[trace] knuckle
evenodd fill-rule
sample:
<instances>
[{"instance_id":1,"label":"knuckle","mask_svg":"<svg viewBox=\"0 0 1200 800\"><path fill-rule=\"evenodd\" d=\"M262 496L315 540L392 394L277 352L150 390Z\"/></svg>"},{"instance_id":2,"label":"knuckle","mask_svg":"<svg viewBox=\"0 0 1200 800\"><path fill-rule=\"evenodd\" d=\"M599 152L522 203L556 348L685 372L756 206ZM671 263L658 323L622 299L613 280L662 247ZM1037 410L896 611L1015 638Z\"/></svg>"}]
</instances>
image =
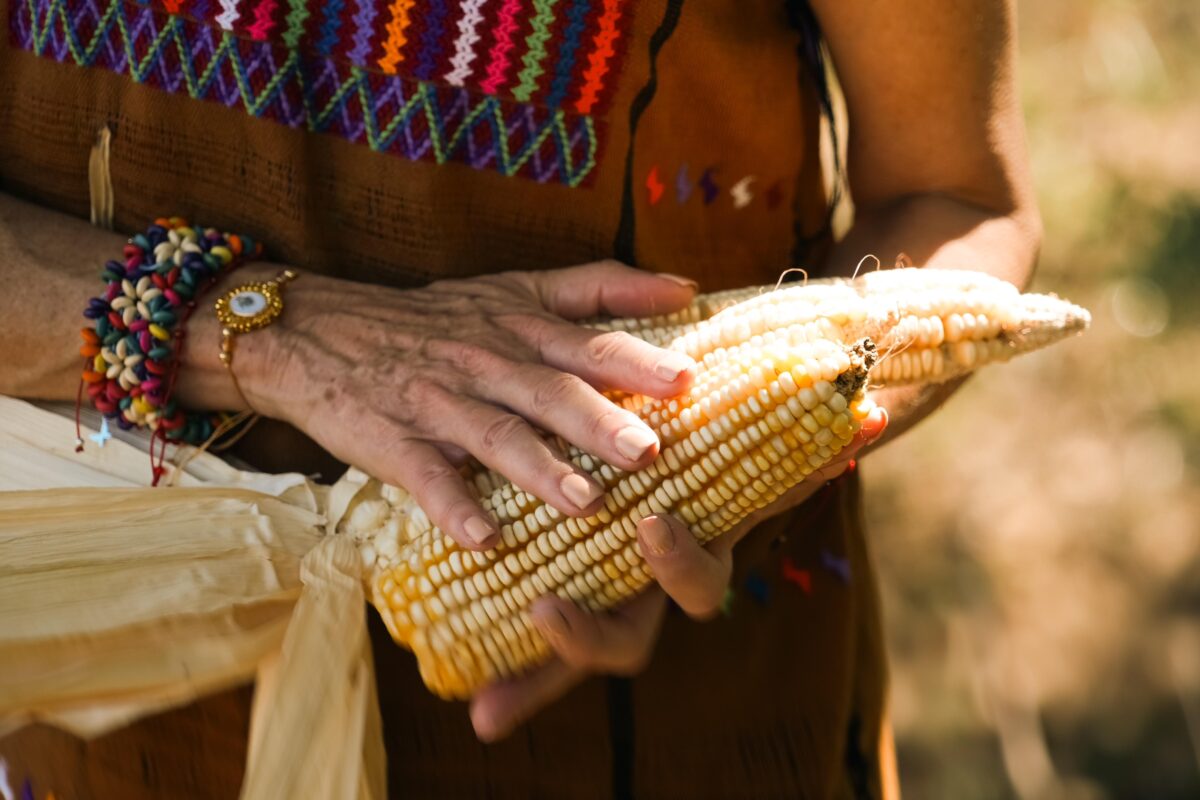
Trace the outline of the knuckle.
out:
<instances>
[{"instance_id":1,"label":"knuckle","mask_svg":"<svg viewBox=\"0 0 1200 800\"><path fill-rule=\"evenodd\" d=\"M615 436L619 430L632 424L637 424L626 420L618 413L608 411L588 415L585 426L585 432L590 438L599 439Z\"/></svg>"},{"instance_id":2,"label":"knuckle","mask_svg":"<svg viewBox=\"0 0 1200 800\"><path fill-rule=\"evenodd\" d=\"M499 327L515 336L522 341L531 344L540 344L549 334L546 318L538 314L527 311L511 311L501 314L497 314L493 320Z\"/></svg>"},{"instance_id":3,"label":"knuckle","mask_svg":"<svg viewBox=\"0 0 1200 800\"><path fill-rule=\"evenodd\" d=\"M421 293L432 294L453 292L461 288L462 279L452 278L442 278L430 282L422 289L417 289L411 290L412 296L420 296Z\"/></svg>"},{"instance_id":4,"label":"knuckle","mask_svg":"<svg viewBox=\"0 0 1200 800\"><path fill-rule=\"evenodd\" d=\"M450 393L434 380L426 376L409 380L395 389L395 400L382 399L378 401L393 413L404 414L414 430L429 433L440 429L440 419L432 410L445 407Z\"/></svg>"},{"instance_id":5,"label":"knuckle","mask_svg":"<svg viewBox=\"0 0 1200 800\"><path fill-rule=\"evenodd\" d=\"M626 652L621 654L614 662L610 671L620 676L631 677L640 674L649 666L653 653L653 648L648 644L638 644Z\"/></svg>"},{"instance_id":6,"label":"knuckle","mask_svg":"<svg viewBox=\"0 0 1200 800\"><path fill-rule=\"evenodd\" d=\"M567 403L569 398L576 392L582 383L580 379L568 373L556 373L539 381L531 397L531 408L537 415L543 415Z\"/></svg>"},{"instance_id":7,"label":"knuckle","mask_svg":"<svg viewBox=\"0 0 1200 800\"><path fill-rule=\"evenodd\" d=\"M697 601L691 602L688 606L683 609L688 616L697 621L709 621L716 617L720 610L720 601L709 598L704 598Z\"/></svg>"},{"instance_id":8,"label":"knuckle","mask_svg":"<svg viewBox=\"0 0 1200 800\"><path fill-rule=\"evenodd\" d=\"M533 271L512 269L478 277L490 281L498 285L516 286L526 290L544 279L538 272Z\"/></svg>"},{"instance_id":9,"label":"knuckle","mask_svg":"<svg viewBox=\"0 0 1200 800\"><path fill-rule=\"evenodd\" d=\"M603 654L592 639L573 631L566 639L557 639L553 645L559 657L571 668L588 672L601 671L603 664Z\"/></svg>"},{"instance_id":10,"label":"knuckle","mask_svg":"<svg viewBox=\"0 0 1200 800\"><path fill-rule=\"evenodd\" d=\"M474 377L489 374L496 363L498 357L486 348L472 343L464 342L454 342L449 347L449 359L454 366L469 377Z\"/></svg>"},{"instance_id":11,"label":"knuckle","mask_svg":"<svg viewBox=\"0 0 1200 800\"><path fill-rule=\"evenodd\" d=\"M607 258L596 262L598 270L607 273L622 273L631 269L625 264L617 259Z\"/></svg>"},{"instance_id":12,"label":"knuckle","mask_svg":"<svg viewBox=\"0 0 1200 800\"><path fill-rule=\"evenodd\" d=\"M611 363L619 357L623 351L627 349L634 340L632 336L622 331L603 333L592 337L585 346L585 356L590 364L594 367L602 367Z\"/></svg>"},{"instance_id":13,"label":"knuckle","mask_svg":"<svg viewBox=\"0 0 1200 800\"><path fill-rule=\"evenodd\" d=\"M482 432L481 441L482 446L492 452L503 450L517 440L527 429L526 423L519 417L509 414L504 414L496 418L487 424Z\"/></svg>"},{"instance_id":14,"label":"knuckle","mask_svg":"<svg viewBox=\"0 0 1200 800\"><path fill-rule=\"evenodd\" d=\"M415 477L416 485L411 489L417 494L423 497L427 497L438 488L440 484L448 479L452 479L458 476L447 463L430 462L421 466L416 470Z\"/></svg>"}]
</instances>

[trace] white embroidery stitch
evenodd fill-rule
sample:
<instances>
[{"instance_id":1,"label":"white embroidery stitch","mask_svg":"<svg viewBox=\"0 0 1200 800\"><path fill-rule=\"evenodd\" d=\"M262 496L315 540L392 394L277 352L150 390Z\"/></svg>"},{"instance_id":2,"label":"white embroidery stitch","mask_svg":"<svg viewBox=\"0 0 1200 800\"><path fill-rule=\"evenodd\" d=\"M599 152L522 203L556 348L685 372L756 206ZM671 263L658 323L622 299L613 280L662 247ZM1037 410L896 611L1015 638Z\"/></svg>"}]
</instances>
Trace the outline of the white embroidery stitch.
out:
<instances>
[{"instance_id":1,"label":"white embroidery stitch","mask_svg":"<svg viewBox=\"0 0 1200 800\"><path fill-rule=\"evenodd\" d=\"M733 204L735 209L742 209L749 205L753 200L754 196L750 191L750 185L756 180L756 176L752 175L748 175L732 186L729 191L733 199Z\"/></svg>"},{"instance_id":2,"label":"white embroidery stitch","mask_svg":"<svg viewBox=\"0 0 1200 800\"><path fill-rule=\"evenodd\" d=\"M487 0L468 0L463 6L463 15L458 24L460 34L455 43L455 55L450 59L455 68L445 75L445 80L452 85L461 87L472 72L471 62L475 59L474 45L482 38L476 31L483 18L481 11Z\"/></svg>"}]
</instances>

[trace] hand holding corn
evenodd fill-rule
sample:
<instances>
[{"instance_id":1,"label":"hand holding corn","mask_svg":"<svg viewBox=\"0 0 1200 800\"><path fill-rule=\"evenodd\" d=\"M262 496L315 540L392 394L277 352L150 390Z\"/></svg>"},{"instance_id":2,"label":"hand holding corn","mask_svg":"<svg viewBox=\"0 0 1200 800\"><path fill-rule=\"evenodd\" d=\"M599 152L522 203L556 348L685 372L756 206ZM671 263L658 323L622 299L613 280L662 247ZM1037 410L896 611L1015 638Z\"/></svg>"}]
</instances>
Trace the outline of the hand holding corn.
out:
<instances>
[{"instance_id":1,"label":"hand holding corn","mask_svg":"<svg viewBox=\"0 0 1200 800\"><path fill-rule=\"evenodd\" d=\"M498 547L482 552L464 551L432 523L417 501L404 490L372 481L359 494L339 527L358 542L368 571L370 595L396 640L413 649L428 687L446 697L467 697L485 684L518 676L549 657L552 649L532 621L532 603L549 593L592 610L610 609L635 596L653 580L637 537L639 522L652 516L675 515L701 544L730 531L832 461L848 446L873 410L866 386L942 381L1037 348L1086 328L1088 312L1052 296L1021 295L1015 287L986 275L963 271L901 269L870 273L855 280L817 281L772 291L754 289L700 297L684 311L654 318L597 323L594 329L624 331L687 356L699 365L690 391L666 400L635 394L612 395L624 410L635 414L656 431L662 449L650 465L631 471L617 468L558 438L553 442L578 469L606 488L603 506L590 517L568 517L495 472L477 467L469 473L475 490L501 531Z\"/></svg>"},{"instance_id":2,"label":"hand holding corn","mask_svg":"<svg viewBox=\"0 0 1200 800\"><path fill-rule=\"evenodd\" d=\"M705 546L700 544L681 521L670 515L651 515L637 524L638 548L655 582L631 601L602 613L593 613L550 593L536 600L530 608L531 622L555 652L548 661L515 678L488 684L471 696L470 717L477 735L486 742L498 739L591 674L634 676L644 669L656 647L668 597L692 618L703 621L716 615L725 597L732 571L734 546L761 521L800 504L845 470L858 451L882 434L888 415L878 406L863 422L863 428L837 456L769 506L755 511L739 524Z\"/></svg>"},{"instance_id":3,"label":"hand holding corn","mask_svg":"<svg viewBox=\"0 0 1200 800\"><path fill-rule=\"evenodd\" d=\"M693 299L695 284L679 277L656 275L607 262L536 273L512 272L469 279L438 281L419 289L402 290L310 275L288 288L288 315L239 346L239 379L254 410L293 423L338 458L388 482L405 486L434 523L464 549L487 549L497 543L500 530L456 469L469 457L515 480L563 514L588 516L599 510L603 488L585 471L548 446L532 426L556 433L618 468L635 470L649 465L659 452L655 433L637 415L606 400L600 390L617 390L667 398L688 389L694 364L682 353L660 349L624 332L587 329L568 321L595 315L638 315L680 309ZM211 387L229 385L209 346L220 334L198 328L190 334L181 400L202 408ZM249 265L238 272L237 281L260 268L274 276L277 265ZM216 373L207 376L203 359L213 360Z\"/></svg>"}]
</instances>

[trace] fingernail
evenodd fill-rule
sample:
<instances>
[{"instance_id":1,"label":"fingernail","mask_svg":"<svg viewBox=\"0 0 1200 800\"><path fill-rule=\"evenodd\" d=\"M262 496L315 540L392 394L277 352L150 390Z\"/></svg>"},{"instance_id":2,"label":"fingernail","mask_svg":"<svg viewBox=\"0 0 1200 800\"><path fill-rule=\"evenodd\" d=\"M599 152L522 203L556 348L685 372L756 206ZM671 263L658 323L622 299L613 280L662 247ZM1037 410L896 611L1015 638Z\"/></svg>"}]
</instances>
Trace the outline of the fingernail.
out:
<instances>
[{"instance_id":1,"label":"fingernail","mask_svg":"<svg viewBox=\"0 0 1200 800\"><path fill-rule=\"evenodd\" d=\"M877 434L865 443L868 445L873 444L881 438L886 432L889 416L887 410L881 406L876 408L882 421L882 426Z\"/></svg>"},{"instance_id":2,"label":"fingernail","mask_svg":"<svg viewBox=\"0 0 1200 800\"><path fill-rule=\"evenodd\" d=\"M657 517L653 517L643 520L639 527L643 538L649 548L652 555L657 556L665 556L673 551L675 544L674 534L669 525Z\"/></svg>"},{"instance_id":3,"label":"fingernail","mask_svg":"<svg viewBox=\"0 0 1200 800\"><path fill-rule=\"evenodd\" d=\"M570 633L570 624L560 610L551 608L546 610L533 610L532 615L535 623L549 638L562 639Z\"/></svg>"},{"instance_id":4,"label":"fingernail","mask_svg":"<svg viewBox=\"0 0 1200 800\"><path fill-rule=\"evenodd\" d=\"M656 375L661 379L667 382L672 382L679 378L681 374L693 367L694 363L691 358L681 353L669 352L658 364L655 368Z\"/></svg>"},{"instance_id":5,"label":"fingernail","mask_svg":"<svg viewBox=\"0 0 1200 800\"><path fill-rule=\"evenodd\" d=\"M476 516L468 519L464 524L464 528L467 535L473 542L480 545L484 544L495 535L496 531L492 523L483 517Z\"/></svg>"},{"instance_id":6,"label":"fingernail","mask_svg":"<svg viewBox=\"0 0 1200 800\"><path fill-rule=\"evenodd\" d=\"M628 459L635 461L639 460L649 449L657 444L657 437L651 432L643 427L633 426L628 426L619 431L616 437L616 446L619 452Z\"/></svg>"},{"instance_id":7,"label":"fingernail","mask_svg":"<svg viewBox=\"0 0 1200 800\"><path fill-rule=\"evenodd\" d=\"M670 281L678 285L692 289L697 289L699 285L696 281L677 275L670 273L661 272L655 274L659 277Z\"/></svg>"},{"instance_id":8,"label":"fingernail","mask_svg":"<svg viewBox=\"0 0 1200 800\"><path fill-rule=\"evenodd\" d=\"M589 506L603 494L602 489L589 480L580 475L572 473L565 476L560 482L560 490L571 502L581 509Z\"/></svg>"}]
</instances>

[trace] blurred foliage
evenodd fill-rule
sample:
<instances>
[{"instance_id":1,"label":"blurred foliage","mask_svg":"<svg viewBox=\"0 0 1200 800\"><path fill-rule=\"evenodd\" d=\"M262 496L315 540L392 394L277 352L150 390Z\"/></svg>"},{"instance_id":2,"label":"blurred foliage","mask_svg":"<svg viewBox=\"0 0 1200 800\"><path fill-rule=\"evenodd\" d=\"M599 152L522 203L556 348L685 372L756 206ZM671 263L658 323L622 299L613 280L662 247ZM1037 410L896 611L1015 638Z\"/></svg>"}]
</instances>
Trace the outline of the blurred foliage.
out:
<instances>
[{"instance_id":1,"label":"blurred foliage","mask_svg":"<svg viewBox=\"0 0 1200 800\"><path fill-rule=\"evenodd\" d=\"M932 422L872 457L865 472L871 497L867 504L889 631L895 720L903 788L909 798L1200 798L1200 370L1200 47L1200 4L1190 0L1043 0L1021 5L1020 76L1028 120L1030 150L1047 234L1034 289L1057 292L1091 308L1095 324L1086 336L973 379Z\"/></svg>"}]
</instances>

